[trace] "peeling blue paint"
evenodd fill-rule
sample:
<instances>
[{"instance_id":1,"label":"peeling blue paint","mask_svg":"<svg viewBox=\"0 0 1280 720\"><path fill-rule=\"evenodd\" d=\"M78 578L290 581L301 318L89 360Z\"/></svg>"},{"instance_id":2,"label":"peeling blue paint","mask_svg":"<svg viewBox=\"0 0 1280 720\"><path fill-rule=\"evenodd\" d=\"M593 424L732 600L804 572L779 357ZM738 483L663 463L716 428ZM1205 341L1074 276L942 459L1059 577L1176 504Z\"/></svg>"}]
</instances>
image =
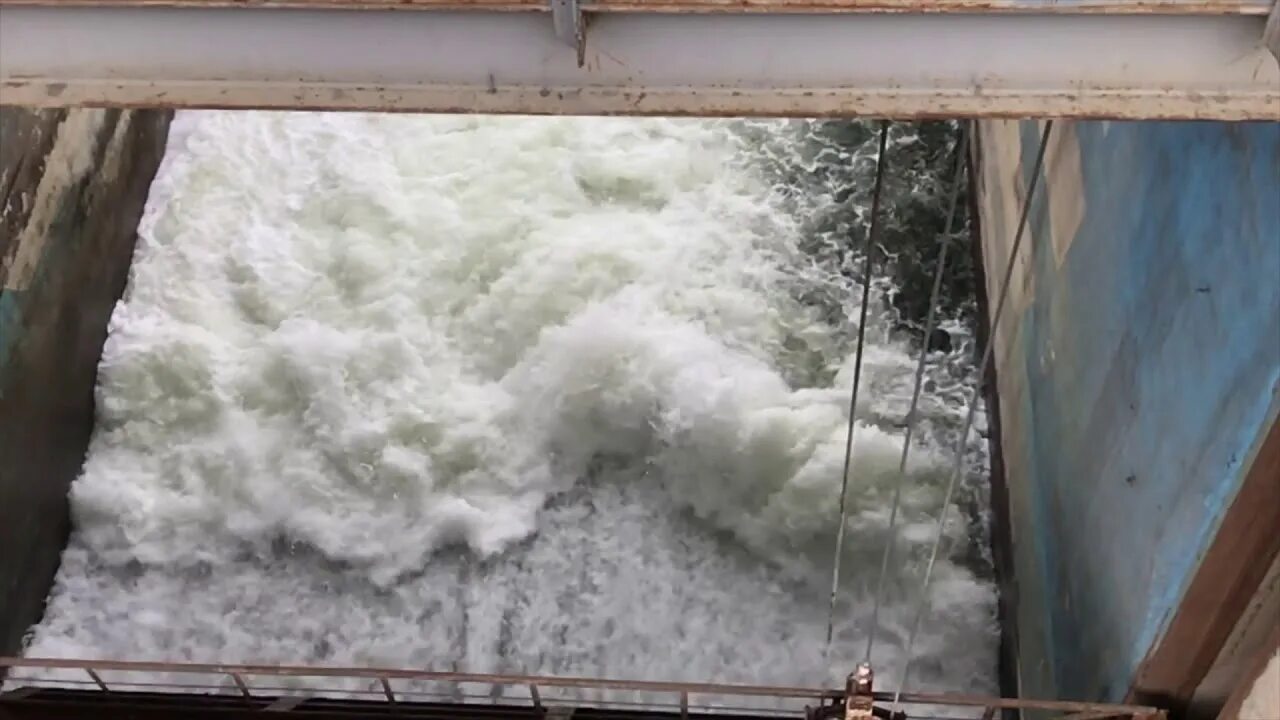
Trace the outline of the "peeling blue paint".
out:
<instances>
[{"instance_id":1,"label":"peeling blue paint","mask_svg":"<svg viewBox=\"0 0 1280 720\"><path fill-rule=\"evenodd\" d=\"M1031 553L1040 576L1018 579L1039 588L1022 596L1042 598L1053 687L1023 688L1030 693L1116 700L1125 696L1139 663L1160 638L1241 479L1250 450L1275 419L1280 380L1280 123L1090 123L1073 126L1079 146L1084 215L1060 266L1056 266L1048 210L1056 192L1076 192L1069 182L1056 189L1053 176L1045 177L1032 208L1034 299L1023 312L1021 339L1005 352L1000 372L1026 375L1028 393L1021 427L1009 431L1029 434L1025 477L1014 478L1029 499L1034 541L1014 552ZM1034 160L1040 126L1028 121L1019 130L1024 177Z\"/></svg>"}]
</instances>

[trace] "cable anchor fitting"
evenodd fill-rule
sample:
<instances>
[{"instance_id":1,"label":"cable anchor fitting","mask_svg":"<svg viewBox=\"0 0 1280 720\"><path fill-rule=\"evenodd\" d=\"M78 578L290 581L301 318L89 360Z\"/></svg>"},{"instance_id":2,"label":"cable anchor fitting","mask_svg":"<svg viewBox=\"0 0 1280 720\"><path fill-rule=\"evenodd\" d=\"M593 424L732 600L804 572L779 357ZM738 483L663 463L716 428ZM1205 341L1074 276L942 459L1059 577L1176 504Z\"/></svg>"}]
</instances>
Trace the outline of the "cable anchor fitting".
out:
<instances>
[{"instance_id":1,"label":"cable anchor fitting","mask_svg":"<svg viewBox=\"0 0 1280 720\"><path fill-rule=\"evenodd\" d=\"M556 37L577 50L577 67L582 68L585 60L586 20L580 0L549 0Z\"/></svg>"}]
</instances>

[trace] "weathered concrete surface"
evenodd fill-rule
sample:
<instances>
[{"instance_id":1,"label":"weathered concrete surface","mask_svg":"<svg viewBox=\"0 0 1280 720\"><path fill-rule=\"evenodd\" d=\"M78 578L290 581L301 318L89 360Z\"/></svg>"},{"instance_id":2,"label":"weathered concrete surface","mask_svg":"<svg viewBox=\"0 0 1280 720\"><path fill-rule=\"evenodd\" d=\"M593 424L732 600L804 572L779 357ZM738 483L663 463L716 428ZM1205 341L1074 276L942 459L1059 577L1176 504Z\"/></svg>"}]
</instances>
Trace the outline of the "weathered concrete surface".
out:
<instances>
[{"instance_id":1,"label":"weathered concrete surface","mask_svg":"<svg viewBox=\"0 0 1280 720\"><path fill-rule=\"evenodd\" d=\"M1271 656L1264 667L1257 673L1238 709L1233 707L1228 709L1224 720L1272 720L1280 716L1280 650L1276 650Z\"/></svg>"},{"instance_id":2,"label":"weathered concrete surface","mask_svg":"<svg viewBox=\"0 0 1280 720\"><path fill-rule=\"evenodd\" d=\"M1020 684L1025 695L1118 700L1133 692L1188 694L1199 664L1208 665L1233 625L1201 559L1229 534L1241 554L1275 552L1261 532L1280 537L1280 504L1257 506L1237 499L1271 497L1275 477L1249 470L1274 452L1262 449L1280 402L1280 124L1082 122L1057 124L1030 217L1029 235L1016 265L1006 316L995 330L1002 447L1009 487L1017 601ZM988 294L997 293L1034 161L1041 124L985 120L979 131L980 172L977 187ZM1260 583L1271 561L1261 555L1223 580L1241 588ZM1164 660L1165 687L1138 687L1157 655ZM1252 529L1239 524L1228 534L1226 516L1251 517ZM1191 638L1197 618L1204 623L1200 637Z\"/></svg>"},{"instance_id":3,"label":"weathered concrete surface","mask_svg":"<svg viewBox=\"0 0 1280 720\"><path fill-rule=\"evenodd\" d=\"M34 111L0 107L0 654L13 654L27 628L39 618L68 532L67 490L79 471L93 424L96 369L112 310L125 285L139 221L150 184L163 153L170 116L169 112L104 110Z\"/></svg>"},{"instance_id":4,"label":"weathered concrete surface","mask_svg":"<svg viewBox=\"0 0 1280 720\"><path fill-rule=\"evenodd\" d=\"M1280 653L1280 555L1278 555L1254 596L1241 614L1239 620L1188 705L1188 717L1232 719L1234 711L1245 705L1265 705L1266 695L1270 687L1272 710L1255 719L1280 718L1280 664L1274 661ZM1250 696L1254 702L1245 703Z\"/></svg>"}]
</instances>

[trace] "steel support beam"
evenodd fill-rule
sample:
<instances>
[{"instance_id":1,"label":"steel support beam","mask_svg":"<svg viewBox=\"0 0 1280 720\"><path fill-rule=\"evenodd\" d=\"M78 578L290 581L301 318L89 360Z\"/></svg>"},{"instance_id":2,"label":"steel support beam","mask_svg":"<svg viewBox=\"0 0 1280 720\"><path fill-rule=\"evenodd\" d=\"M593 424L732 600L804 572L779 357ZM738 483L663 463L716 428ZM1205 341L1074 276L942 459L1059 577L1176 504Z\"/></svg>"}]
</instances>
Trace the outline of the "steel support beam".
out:
<instances>
[{"instance_id":1,"label":"steel support beam","mask_svg":"<svg viewBox=\"0 0 1280 720\"><path fill-rule=\"evenodd\" d=\"M0 103L40 106L196 107L590 114L949 117L1034 116L1135 118L1280 119L1280 68L1261 41L1266 16L1246 14L1197 15L864 13L860 14L702 14L604 13L591 16L582 68L573 49L555 37L549 12L434 11L283 9L222 2L183 6L28 5L7 0L0 5Z\"/></svg>"},{"instance_id":2,"label":"steel support beam","mask_svg":"<svg viewBox=\"0 0 1280 720\"><path fill-rule=\"evenodd\" d=\"M821 13L894 13L949 14L957 13L1120 14L1266 15L1273 0L590 0L590 10L594 13ZM252 0L252 6L269 8L366 10L373 9L425 10L547 11L547 0ZM247 0L0 0L0 5L35 6L193 7L245 7Z\"/></svg>"}]
</instances>

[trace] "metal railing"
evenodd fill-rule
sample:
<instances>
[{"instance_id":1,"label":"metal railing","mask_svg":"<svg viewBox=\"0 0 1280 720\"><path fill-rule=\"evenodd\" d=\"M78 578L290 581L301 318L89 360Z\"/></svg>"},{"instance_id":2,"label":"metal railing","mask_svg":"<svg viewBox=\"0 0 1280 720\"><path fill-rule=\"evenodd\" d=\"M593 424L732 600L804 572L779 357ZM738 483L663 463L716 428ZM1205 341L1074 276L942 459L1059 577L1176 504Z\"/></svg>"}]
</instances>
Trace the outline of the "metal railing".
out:
<instances>
[{"instance_id":1,"label":"metal railing","mask_svg":"<svg viewBox=\"0 0 1280 720\"><path fill-rule=\"evenodd\" d=\"M154 662L108 660L0 657L0 668L7 674L0 704L30 688L81 688L114 695L135 692L237 694L247 701L275 699L278 711L301 703L300 698L334 696L357 697L385 703L448 702L471 706L517 702L540 714L557 707L583 707L667 712L685 718L692 714L749 713L761 717L842 717L830 713L846 700L845 690L809 687L649 681L440 671L396 668ZM1131 720L1162 720L1165 712L1150 706L944 694L875 691L866 696L878 703L898 702L909 718L919 719L948 713L944 709L972 708L988 717L1003 709L1041 710L1073 718L1125 718ZM487 686L487 692L468 692L468 686Z\"/></svg>"}]
</instances>

